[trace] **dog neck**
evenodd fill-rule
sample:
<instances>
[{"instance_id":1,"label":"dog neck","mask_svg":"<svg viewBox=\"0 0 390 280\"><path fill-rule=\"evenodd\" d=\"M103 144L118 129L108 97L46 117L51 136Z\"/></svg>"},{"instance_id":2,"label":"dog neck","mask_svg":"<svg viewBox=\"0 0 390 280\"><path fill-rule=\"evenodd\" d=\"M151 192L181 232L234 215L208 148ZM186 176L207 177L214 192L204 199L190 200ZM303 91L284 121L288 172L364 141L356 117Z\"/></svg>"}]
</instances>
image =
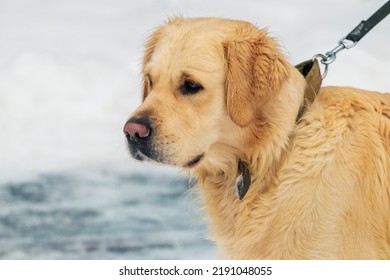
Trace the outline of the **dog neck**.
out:
<instances>
[{"instance_id":1,"label":"dog neck","mask_svg":"<svg viewBox=\"0 0 390 280\"><path fill-rule=\"evenodd\" d=\"M242 258L246 255L241 252L249 252L248 244L245 239L249 232L261 232L261 230L267 228L268 220L272 213L276 201L278 188L277 179L278 171L281 167L286 157L286 151L280 151L280 157L273 157L271 153L264 151L253 151L252 156L248 157L240 155L248 164L248 169L251 175L251 184L249 189L245 196L241 201L237 196L236 189L236 181L240 173L238 166L240 160L237 154L227 152L227 147L220 147L213 149L219 156L219 161L206 163L202 168L197 169L194 175L197 179L199 191L206 210L211 221L210 226L210 239L217 242L222 256L230 258ZM257 217L251 216L253 208L262 209L256 213L262 213L263 216Z\"/></svg>"},{"instance_id":2,"label":"dog neck","mask_svg":"<svg viewBox=\"0 0 390 280\"><path fill-rule=\"evenodd\" d=\"M295 67L305 78L307 85L304 93L304 97L301 103L295 122L298 123L306 110L316 98L322 82L322 79L320 70L318 60L309 60L295 66ZM236 180L236 191L237 197L242 201L248 191L251 184L251 176L250 171L246 162L239 158L238 161L238 176Z\"/></svg>"},{"instance_id":3,"label":"dog neck","mask_svg":"<svg viewBox=\"0 0 390 280\"><path fill-rule=\"evenodd\" d=\"M248 232L260 232L267 229L267 220L272 214L278 191L278 174L284 163L291 145L294 134L296 116L303 98L305 83L301 75L294 74L289 76L278 96L264 110L265 120L259 120L246 129L251 136L243 145L244 149L218 143L210 148L208 159L205 159L201 166L195 169L193 175L198 181L199 189L207 211L211 219L211 239L216 240L225 252L229 252L228 256L233 258L240 257L240 251L247 250L249 245L239 236L248 236ZM246 171L250 174L250 187L246 190L248 182L243 182L244 187L238 198L236 187L238 177L243 176L242 180L247 180ZM263 213L258 217L251 217L253 207L257 209L256 213ZM272 114L272 118L267 118L267 114Z\"/></svg>"}]
</instances>

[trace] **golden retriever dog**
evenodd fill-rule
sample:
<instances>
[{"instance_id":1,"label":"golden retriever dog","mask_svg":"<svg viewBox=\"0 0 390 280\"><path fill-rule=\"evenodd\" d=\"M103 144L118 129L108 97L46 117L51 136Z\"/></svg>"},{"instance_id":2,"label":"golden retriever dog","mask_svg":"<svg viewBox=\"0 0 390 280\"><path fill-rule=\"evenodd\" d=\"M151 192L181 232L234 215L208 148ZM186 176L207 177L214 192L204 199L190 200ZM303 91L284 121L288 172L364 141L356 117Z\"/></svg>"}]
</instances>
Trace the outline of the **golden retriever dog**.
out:
<instances>
[{"instance_id":1,"label":"golden retriever dog","mask_svg":"<svg viewBox=\"0 0 390 280\"><path fill-rule=\"evenodd\" d=\"M147 160L188 169L195 180L211 222L210 238L216 242L223 258L238 259L390 259L390 95L347 87L322 87L315 100L296 121L304 96L306 81L297 69L287 62L274 39L268 36L266 31L246 22L216 18L173 18L153 32L147 43L143 63L143 101L125 124L124 129L131 155L138 160Z\"/></svg>"}]
</instances>

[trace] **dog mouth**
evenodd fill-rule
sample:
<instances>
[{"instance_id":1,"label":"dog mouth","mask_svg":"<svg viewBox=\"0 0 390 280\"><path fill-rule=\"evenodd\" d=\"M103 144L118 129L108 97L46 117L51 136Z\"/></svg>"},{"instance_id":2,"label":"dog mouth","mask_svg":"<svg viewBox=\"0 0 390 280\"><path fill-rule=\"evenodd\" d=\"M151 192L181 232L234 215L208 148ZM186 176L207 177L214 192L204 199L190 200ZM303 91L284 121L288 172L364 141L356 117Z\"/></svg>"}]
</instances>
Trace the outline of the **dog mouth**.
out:
<instances>
[{"instance_id":1,"label":"dog mouth","mask_svg":"<svg viewBox=\"0 0 390 280\"><path fill-rule=\"evenodd\" d=\"M196 166L201 160L203 158L204 154L200 154L202 155L199 155L194 158L190 161L186 163L183 167L186 168L192 168Z\"/></svg>"},{"instance_id":2,"label":"dog mouth","mask_svg":"<svg viewBox=\"0 0 390 280\"><path fill-rule=\"evenodd\" d=\"M136 145L138 144L129 140L129 145L130 155L137 160L142 161L153 162L170 165L176 166L180 166L180 165L165 154L160 152L156 152L156 150L149 148L151 147ZM201 160L204 156L204 153L198 155L183 165L182 166L184 168L192 168L196 166Z\"/></svg>"},{"instance_id":3,"label":"dog mouth","mask_svg":"<svg viewBox=\"0 0 390 280\"><path fill-rule=\"evenodd\" d=\"M131 149L131 153L133 157L134 158L140 161L153 162L164 164L173 165L177 165L173 162L167 160L163 158L159 158L159 157L149 153L142 151L138 149ZM182 167L187 168L192 168L196 166L201 160L204 156L204 154L200 154L182 166Z\"/></svg>"}]
</instances>

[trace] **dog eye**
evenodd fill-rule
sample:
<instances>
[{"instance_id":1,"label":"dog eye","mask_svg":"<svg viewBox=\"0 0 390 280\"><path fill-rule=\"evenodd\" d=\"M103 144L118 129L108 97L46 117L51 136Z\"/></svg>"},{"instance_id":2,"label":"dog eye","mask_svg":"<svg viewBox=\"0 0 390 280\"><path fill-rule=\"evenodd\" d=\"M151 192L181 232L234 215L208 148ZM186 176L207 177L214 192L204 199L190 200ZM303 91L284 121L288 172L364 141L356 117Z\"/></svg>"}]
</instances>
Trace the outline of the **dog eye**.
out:
<instances>
[{"instance_id":1,"label":"dog eye","mask_svg":"<svg viewBox=\"0 0 390 280\"><path fill-rule=\"evenodd\" d=\"M149 74L147 75L146 75L145 79L147 84L150 90L151 88L152 90L153 84L152 80Z\"/></svg>"},{"instance_id":2,"label":"dog eye","mask_svg":"<svg viewBox=\"0 0 390 280\"><path fill-rule=\"evenodd\" d=\"M203 90L203 86L191 80L185 80L183 84L180 88L180 90L182 93L183 94L195 94L202 90Z\"/></svg>"}]
</instances>

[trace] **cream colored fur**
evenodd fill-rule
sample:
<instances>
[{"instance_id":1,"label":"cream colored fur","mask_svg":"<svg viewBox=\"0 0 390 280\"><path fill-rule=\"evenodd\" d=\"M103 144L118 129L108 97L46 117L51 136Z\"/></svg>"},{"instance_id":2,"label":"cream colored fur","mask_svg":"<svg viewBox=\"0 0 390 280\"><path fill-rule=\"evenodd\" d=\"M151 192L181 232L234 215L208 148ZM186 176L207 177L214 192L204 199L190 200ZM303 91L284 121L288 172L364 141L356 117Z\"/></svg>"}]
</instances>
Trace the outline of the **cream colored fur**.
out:
<instances>
[{"instance_id":1,"label":"cream colored fur","mask_svg":"<svg viewBox=\"0 0 390 280\"><path fill-rule=\"evenodd\" d=\"M344 87L322 87L319 96L296 125L295 120L302 101L306 83L300 73L286 61L273 39L264 31L245 22L210 18L186 19L174 18L157 30L148 41L144 61L144 101L132 117L148 117L155 124L154 147L164 155L156 161L182 167L198 154L205 154L200 162L189 170L198 183L198 188L211 221L211 238L217 242L222 258L245 259L390 259L390 95ZM237 164L239 158L248 164L252 180L249 191L241 202L236 196L235 181L238 175ZM178 89L187 76L204 86L204 91L191 95L182 95Z\"/></svg>"}]
</instances>

